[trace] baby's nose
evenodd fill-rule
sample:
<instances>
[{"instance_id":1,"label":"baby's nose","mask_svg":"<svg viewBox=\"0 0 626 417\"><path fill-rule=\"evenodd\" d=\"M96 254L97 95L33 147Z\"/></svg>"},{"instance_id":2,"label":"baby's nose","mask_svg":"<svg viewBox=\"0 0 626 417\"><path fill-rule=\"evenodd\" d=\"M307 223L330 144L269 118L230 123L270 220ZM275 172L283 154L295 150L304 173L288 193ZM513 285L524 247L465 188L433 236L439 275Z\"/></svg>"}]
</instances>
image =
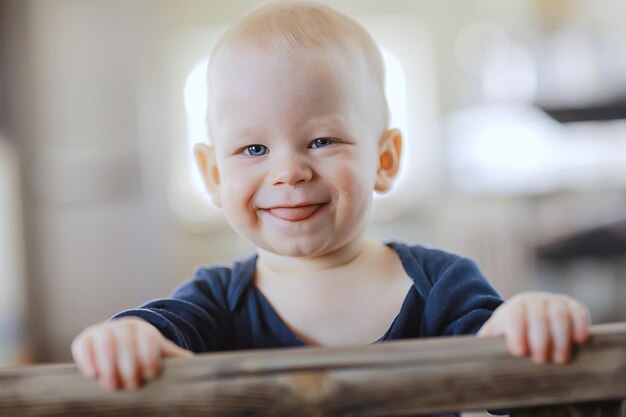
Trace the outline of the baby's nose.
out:
<instances>
[{"instance_id":1,"label":"baby's nose","mask_svg":"<svg viewBox=\"0 0 626 417\"><path fill-rule=\"evenodd\" d=\"M284 184L293 186L302 182L308 181L313 177L313 172L308 162L303 158L292 155L284 155L279 159L274 161L272 175L272 183L275 185L282 185Z\"/></svg>"}]
</instances>

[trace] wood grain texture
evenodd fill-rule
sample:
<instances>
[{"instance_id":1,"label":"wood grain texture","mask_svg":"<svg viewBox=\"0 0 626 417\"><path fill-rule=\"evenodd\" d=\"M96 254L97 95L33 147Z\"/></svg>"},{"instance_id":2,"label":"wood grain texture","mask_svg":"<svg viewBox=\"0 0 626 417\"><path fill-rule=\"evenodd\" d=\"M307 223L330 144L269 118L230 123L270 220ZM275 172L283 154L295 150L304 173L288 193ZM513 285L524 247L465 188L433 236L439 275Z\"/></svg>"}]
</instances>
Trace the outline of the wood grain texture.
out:
<instances>
[{"instance_id":1,"label":"wood grain texture","mask_svg":"<svg viewBox=\"0 0 626 417\"><path fill-rule=\"evenodd\" d=\"M0 369L0 416L168 416L287 416L291 417L326 416L409 416L451 411L485 409L510 409L594 401L623 400L626 396L626 322L592 327L592 340L577 349L573 361L567 365L535 365L528 359L515 358L508 354L503 339L466 337L397 341L355 348L294 348L207 354L191 358L166 360L162 378L136 391L105 392L93 381L80 376L75 366L69 364Z\"/></svg>"}]
</instances>

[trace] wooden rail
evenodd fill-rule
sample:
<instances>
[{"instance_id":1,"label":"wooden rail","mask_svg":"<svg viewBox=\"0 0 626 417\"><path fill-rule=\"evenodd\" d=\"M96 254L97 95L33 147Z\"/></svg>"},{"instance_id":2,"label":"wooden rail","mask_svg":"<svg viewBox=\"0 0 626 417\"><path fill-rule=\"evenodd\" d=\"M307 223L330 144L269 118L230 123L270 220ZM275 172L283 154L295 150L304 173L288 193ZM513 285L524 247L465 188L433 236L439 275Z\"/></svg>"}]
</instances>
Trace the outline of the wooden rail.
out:
<instances>
[{"instance_id":1,"label":"wooden rail","mask_svg":"<svg viewBox=\"0 0 626 417\"><path fill-rule=\"evenodd\" d=\"M508 354L502 339L465 337L397 341L357 348L295 348L208 354L188 359L171 359L166 361L162 378L134 392L105 392L93 381L81 377L74 365L48 365L0 369L0 416L90 416L283 416L296 417L319 416L410 416L461 410L507 409L519 416L622 416L621 403L626 397L626 323L593 326L591 340L577 349L573 361L567 365L535 365L528 359L515 358Z\"/></svg>"}]
</instances>

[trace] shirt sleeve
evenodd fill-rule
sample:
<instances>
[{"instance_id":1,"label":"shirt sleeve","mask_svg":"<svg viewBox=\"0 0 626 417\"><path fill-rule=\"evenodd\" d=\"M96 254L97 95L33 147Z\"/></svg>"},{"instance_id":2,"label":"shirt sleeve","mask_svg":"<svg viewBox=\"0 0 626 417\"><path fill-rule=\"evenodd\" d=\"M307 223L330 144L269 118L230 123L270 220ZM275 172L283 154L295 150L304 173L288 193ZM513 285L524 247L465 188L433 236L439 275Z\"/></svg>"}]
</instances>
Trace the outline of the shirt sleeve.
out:
<instances>
[{"instance_id":1,"label":"shirt sleeve","mask_svg":"<svg viewBox=\"0 0 626 417\"><path fill-rule=\"evenodd\" d=\"M181 347L197 353L222 350L228 350L229 339L232 333L231 316L227 301L227 284L230 280L230 268L213 268L209 269L201 268L196 272L195 277L179 286L169 298L153 300L135 309L124 311L114 316L112 320L129 316L139 317L154 325L165 337Z\"/></svg>"},{"instance_id":2,"label":"shirt sleeve","mask_svg":"<svg viewBox=\"0 0 626 417\"><path fill-rule=\"evenodd\" d=\"M470 334L475 334L503 302L500 296L483 275L474 261L469 259L448 254L452 258L438 259L437 272L430 275L433 284L426 301L424 311L424 321L423 326L426 330L426 336L448 336ZM510 414L509 410L487 410L491 415L505 415Z\"/></svg>"},{"instance_id":3,"label":"shirt sleeve","mask_svg":"<svg viewBox=\"0 0 626 417\"><path fill-rule=\"evenodd\" d=\"M475 334L490 317L494 311L503 301L497 292L487 281L474 262L466 258L454 256L445 264L435 276L431 276L433 283L432 287L425 302L422 327L424 335L428 337L437 336L448 336L468 334Z\"/></svg>"}]
</instances>

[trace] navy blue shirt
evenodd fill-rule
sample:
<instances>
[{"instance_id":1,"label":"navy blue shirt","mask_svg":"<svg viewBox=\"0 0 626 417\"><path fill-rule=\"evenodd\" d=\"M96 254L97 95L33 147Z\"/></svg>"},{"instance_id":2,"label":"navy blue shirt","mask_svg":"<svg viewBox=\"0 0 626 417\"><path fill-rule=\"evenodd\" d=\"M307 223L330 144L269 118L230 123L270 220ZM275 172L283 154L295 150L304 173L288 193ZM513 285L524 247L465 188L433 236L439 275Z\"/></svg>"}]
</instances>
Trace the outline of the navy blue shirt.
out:
<instances>
[{"instance_id":1,"label":"navy blue shirt","mask_svg":"<svg viewBox=\"0 0 626 417\"><path fill-rule=\"evenodd\" d=\"M156 326L163 335L180 346L198 353L215 351L303 346L307 345L292 332L253 282L257 259L256 255L227 267L200 268L196 272L195 277L179 286L168 299L153 300L139 308L122 312L113 317L138 316ZM502 302L501 298L485 279L474 262L468 259L438 250L390 241L387 245L396 251L407 274L413 281L399 312L389 328L376 342L399 339L475 334ZM446 413L436 417L459 417L458 413Z\"/></svg>"},{"instance_id":2,"label":"navy blue shirt","mask_svg":"<svg viewBox=\"0 0 626 417\"><path fill-rule=\"evenodd\" d=\"M171 298L154 300L140 307L117 314L114 318L129 316L138 316L156 326L163 335L181 347L198 352L304 346L304 342L296 336L280 317L266 298L253 283L257 259L256 255L227 267L199 268L193 279L185 282L174 291ZM386 244L397 253L407 274L413 281L399 312L389 328L377 342L400 339L468 334L474 334L502 302L501 298L485 279L475 264L471 260L438 250L395 242L390 242Z\"/></svg>"}]
</instances>

